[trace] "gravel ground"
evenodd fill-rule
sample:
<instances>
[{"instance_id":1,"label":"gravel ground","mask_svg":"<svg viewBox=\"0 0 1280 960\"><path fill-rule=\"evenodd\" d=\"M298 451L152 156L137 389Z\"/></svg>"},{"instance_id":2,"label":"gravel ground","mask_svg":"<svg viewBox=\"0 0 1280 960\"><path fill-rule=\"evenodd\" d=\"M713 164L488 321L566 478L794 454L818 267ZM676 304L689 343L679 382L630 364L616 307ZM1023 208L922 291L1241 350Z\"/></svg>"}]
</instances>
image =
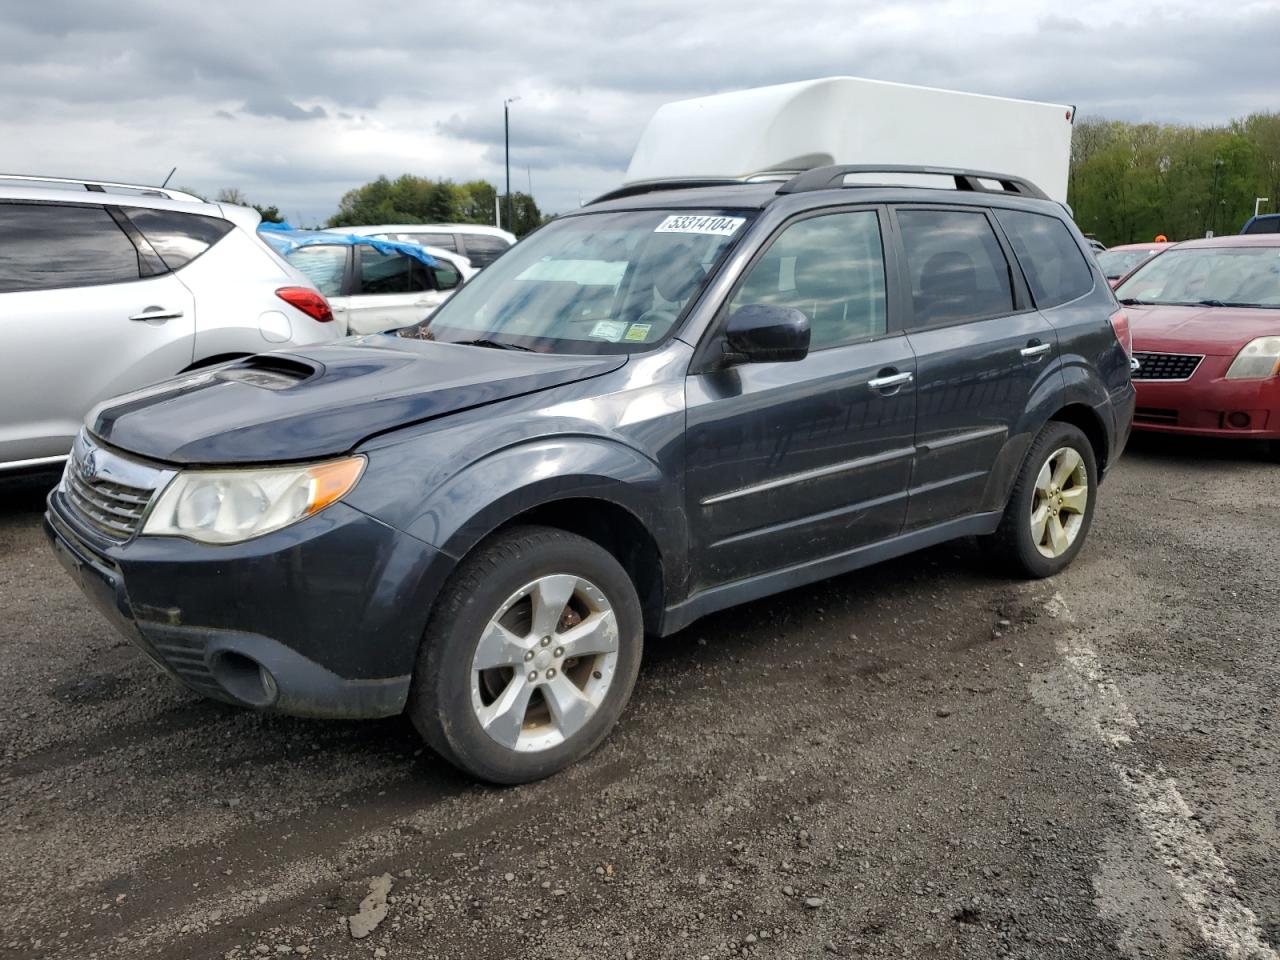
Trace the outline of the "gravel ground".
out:
<instances>
[{"instance_id":1,"label":"gravel ground","mask_svg":"<svg viewBox=\"0 0 1280 960\"><path fill-rule=\"evenodd\" d=\"M989 570L975 542L961 542L708 618L676 637L651 642L632 703L615 735L590 759L546 783L501 790L471 784L423 749L405 720L343 724L255 715L199 700L156 672L85 603L42 543L40 483L8 483L0 520L0 934L0 957L55 958L465 958L1230 957L1276 960L1280 939L1280 768L1274 731L1280 663L1280 517L1272 491L1280 470L1249 448L1137 441L1103 490L1089 545L1068 572L1049 583L1012 582Z\"/></svg>"}]
</instances>

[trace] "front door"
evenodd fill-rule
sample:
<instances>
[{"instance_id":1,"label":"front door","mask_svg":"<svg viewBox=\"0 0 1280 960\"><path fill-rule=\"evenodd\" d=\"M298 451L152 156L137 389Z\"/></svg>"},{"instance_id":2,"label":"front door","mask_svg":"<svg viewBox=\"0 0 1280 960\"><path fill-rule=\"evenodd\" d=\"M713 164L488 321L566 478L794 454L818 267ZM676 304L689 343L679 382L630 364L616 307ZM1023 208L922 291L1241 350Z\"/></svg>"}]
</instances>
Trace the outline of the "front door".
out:
<instances>
[{"instance_id":1,"label":"front door","mask_svg":"<svg viewBox=\"0 0 1280 960\"><path fill-rule=\"evenodd\" d=\"M691 592L826 557L897 535L905 517L915 422L914 357L905 335L895 332L886 276L881 209L862 207L798 219L785 226L744 275L723 316L747 304L774 304L800 309L810 319L811 352L800 362L745 364L691 375L687 383L686 492L691 535Z\"/></svg>"},{"instance_id":2,"label":"front door","mask_svg":"<svg viewBox=\"0 0 1280 960\"><path fill-rule=\"evenodd\" d=\"M1019 465L1004 462L1025 450L1025 445L1011 443L1027 411L1032 394L1049 379L1061 380L1055 362L1059 343L1053 326L1029 303L987 213L980 209L901 207L895 211L903 253L904 286L910 288L912 316L907 334L917 358L917 452L906 529L912 530L994 508L989 488L995 468L1007 475Z\"/></svg>"}]
</instances>

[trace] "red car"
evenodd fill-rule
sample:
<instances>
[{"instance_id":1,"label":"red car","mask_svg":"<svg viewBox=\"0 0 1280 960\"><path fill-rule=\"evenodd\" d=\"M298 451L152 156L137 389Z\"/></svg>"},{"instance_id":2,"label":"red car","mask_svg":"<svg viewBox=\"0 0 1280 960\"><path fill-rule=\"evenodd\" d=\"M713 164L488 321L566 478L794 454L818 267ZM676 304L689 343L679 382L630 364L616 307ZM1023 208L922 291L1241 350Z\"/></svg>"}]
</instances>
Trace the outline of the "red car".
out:
<instances>
[{"instance_id":1,"label":"red car","mask_svg":"<svg viewBox=\"0 0 1280 960\"><path fill-rule=\"evenodd\" d=\"M1269 440L1272 453L1280 456L1280 235L1236 235L1180 243L1151 258L1124 280L1115 292L1129 316L1137 368L1132 377L1138 394L1133 428L1159 432Z\"/></svg>"},{"instance_id":2,"label":"red car","mask_svg":"<svg viewBox=\"0 0 1280 960\"><path fill-rule=\"evenodd\" d=\"M1170 242L1145 242L1114 246L1096 254L1096 258L1109 284L1114 288L1129 273L1146 260L1170 246Z\"/></svg>"}]
</instances>

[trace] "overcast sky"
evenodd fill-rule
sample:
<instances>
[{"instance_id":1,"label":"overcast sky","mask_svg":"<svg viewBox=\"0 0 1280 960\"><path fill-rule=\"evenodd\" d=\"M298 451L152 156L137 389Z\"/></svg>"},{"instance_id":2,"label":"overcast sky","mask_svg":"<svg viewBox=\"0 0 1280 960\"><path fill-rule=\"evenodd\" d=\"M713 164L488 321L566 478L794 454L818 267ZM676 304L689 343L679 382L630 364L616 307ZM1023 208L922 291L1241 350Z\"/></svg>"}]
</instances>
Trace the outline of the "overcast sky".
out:
<instances>
[{"instance_id":1,"label":"overcast sky","mask_svg":"<svg viewBox=\"0 0 1280 960\"><path fill-rule=\"evenodd\" d=\"M1275 45L1280 36L1280 0L1121 2L850 0L751 5L721 0L622 0L480 3L187 0L0 0L0 169L158 183L176 164L175 183L209 194L234 185L255 202L276 204L293 220L308 224L329 217L344 192L382 173L502 181L502 100L512 96L512 188L530 187L543 211L564 211L618 183L646 119L664 101L751 86L832 75L852 75L1078 105L1078 116L1209 123L1280 107Z\"/></svg>"}]
</instances>

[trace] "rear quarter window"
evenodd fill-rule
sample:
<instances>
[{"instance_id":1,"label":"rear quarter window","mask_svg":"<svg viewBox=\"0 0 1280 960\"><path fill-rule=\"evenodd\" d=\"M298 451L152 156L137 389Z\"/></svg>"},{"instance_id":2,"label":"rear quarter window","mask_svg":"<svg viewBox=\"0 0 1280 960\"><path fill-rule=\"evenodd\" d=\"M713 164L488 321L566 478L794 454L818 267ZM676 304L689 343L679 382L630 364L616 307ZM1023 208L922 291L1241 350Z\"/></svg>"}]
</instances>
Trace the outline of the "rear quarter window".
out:
<instances>
[{"instance_id":1,"label":"rear quarter window","mask_svg":"<svg viewBox=\"0 0 1280 960\"><path fill-rule=\"evenodd\" d=\"M1093 272L1067 226L1056 217L1022 211L995 209L994 213L1006 233L1038 307L1042 309L1054 307L1078 298L1090 292L1094 285Z\"/></svg>"},{"instance_id":2,"label":"rear quarter window","mask_svg":"<svg viewBox=\"0 0 1280 960\"><path fill-rule=\"evenodd\" d=\"M160 209L120 208L148 241L170 270L177 270L193 260L233 229L229 221L216 217Z\"/></svg>"}]
</instances>

